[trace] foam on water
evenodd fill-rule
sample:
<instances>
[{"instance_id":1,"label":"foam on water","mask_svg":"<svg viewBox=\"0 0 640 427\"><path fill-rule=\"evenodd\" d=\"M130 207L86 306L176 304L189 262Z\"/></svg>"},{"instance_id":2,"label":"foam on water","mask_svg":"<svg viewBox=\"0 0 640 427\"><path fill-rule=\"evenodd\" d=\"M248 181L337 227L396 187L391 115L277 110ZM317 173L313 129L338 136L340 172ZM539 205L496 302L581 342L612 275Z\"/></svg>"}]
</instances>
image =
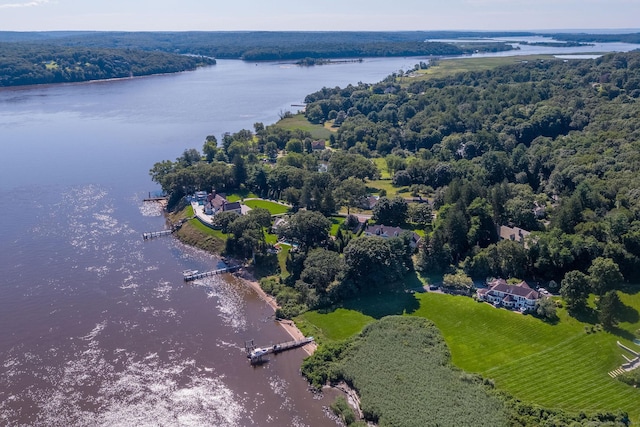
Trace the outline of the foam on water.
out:
<instances>
[{"instance_id":1,"label":"foam on water","mask_svg":"<svg viewBox=\"0 0 640 427\"><path fill-rule=\"evenodd\" d=\"M217 298L217 304L216 306L219 317L227 324L237 330L245 329L247 324L246 316L244 311L245 307L245 303L242 292L244 290L229 286L223 286L222 279L218 276L214 276L201 279L192 283L203 288L209 298Z\"/></svg>"},{"instance_id":2,"label":"foam on water","mask_svg":"<svg viewBox=\"0 0 640 427\"><path fill-rule=\"evenodd\" d=\"M100 338L109 327L107 322L101 322L85 335L76 338L75 344L79 349L59 369L46 365L46 361L28 353L7 358L3 363L8 381L25 374L28 364L40 364L42 368L36 376L47 383L48 387L27 387L21 395L11 395L0 401L0 422L17 418L20 407L30 401L39 408L34 424L39 425L109 426L200 426L204 425L229 426L239 426L243 411L243 399L235 395L224 383L224 377L217 374L211 366L200 366L192 359L184 359L178 354L165 360L155 352L139 355L120 347L109 353L101 347ZM56 354L59 349L51 347L50 352Z\"/></svg>"}]
</instances>

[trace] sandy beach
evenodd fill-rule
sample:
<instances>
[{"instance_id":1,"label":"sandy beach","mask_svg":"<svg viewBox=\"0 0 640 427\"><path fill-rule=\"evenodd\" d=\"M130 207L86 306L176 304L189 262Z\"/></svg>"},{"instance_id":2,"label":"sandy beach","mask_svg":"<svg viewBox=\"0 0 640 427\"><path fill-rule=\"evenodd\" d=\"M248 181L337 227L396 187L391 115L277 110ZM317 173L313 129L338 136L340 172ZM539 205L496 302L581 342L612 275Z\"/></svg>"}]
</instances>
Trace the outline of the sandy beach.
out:
<instances>
[{"instance_id":1,"label":"sandy beach","mask_svg":"<svg viewBox=\"0 0 640 427\"><path fill-rule=\"evenodd\" d=\"M274 312L278 307L276 299L269 295L261 288L259 283L247 269L243 268L235 275L240 278L249 286L265 301L273 308ZM296 340L305 338L304 334L300 331L292 320L283 319L278 322L282 328L284 328L291 337ZM313 342L302 347L307 354L310 355L314 353L317 347L317 343Z\"/></svg>"}]
</instances>

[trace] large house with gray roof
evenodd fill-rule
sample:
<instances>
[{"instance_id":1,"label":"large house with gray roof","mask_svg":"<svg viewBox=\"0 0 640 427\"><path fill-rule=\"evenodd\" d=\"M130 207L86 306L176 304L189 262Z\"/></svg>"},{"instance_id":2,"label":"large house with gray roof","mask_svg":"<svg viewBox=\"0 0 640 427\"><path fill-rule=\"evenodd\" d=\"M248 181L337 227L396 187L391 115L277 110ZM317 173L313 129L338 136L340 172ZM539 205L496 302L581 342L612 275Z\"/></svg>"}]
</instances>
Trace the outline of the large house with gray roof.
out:
<instances>
[{"instance_id":1,"label":"large house with gray roof","mask_svg":"<svg viewBox=\"0 0 640 427\"><path fill-rule=\"evenodd\" d=\"M503 279L493 279L487 288L478 289L477 296L480 301L486 301L498 306L502 305L507 308L529 310L534 309L537 301L540 299L540 294L534 290L524 281L515 285L510 285Z\"/></svg>"}]
</instances>

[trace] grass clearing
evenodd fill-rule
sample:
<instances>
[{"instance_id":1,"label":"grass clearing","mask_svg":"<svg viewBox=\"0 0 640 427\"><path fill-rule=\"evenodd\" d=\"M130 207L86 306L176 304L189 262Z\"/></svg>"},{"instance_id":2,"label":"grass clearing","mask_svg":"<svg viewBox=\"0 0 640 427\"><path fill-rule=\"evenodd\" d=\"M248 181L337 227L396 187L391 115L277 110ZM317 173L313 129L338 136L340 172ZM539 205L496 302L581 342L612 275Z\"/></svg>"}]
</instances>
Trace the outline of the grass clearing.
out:
<instances>
[{"instance_id":1,"label":"grass clearing","mask_svg":"<svg viewBox=\"0 0 640 427\"><path fill-rule=\"evenodd\" d=\"M380 173L381 180L382 179L386 179L391 180L392 176L391 175L388 171L386 162L384 158L378 157L379 158L374 158L372 159L377 168Z\"/></svg>"},{"instance_id":2,"label":"grass clearing","mask_svg":"<svg viewBox=\"0 0 640 427\"><path fill-rule=\"evenodd\" d=\"M528 55L526 56L488 57L476 58L460 58L439 60L436 65L425 70L420 70L415 73L413 77L401 77L397 79L400 84L409 84L416 81L429 79L446 77L457 73L473 71L483 71L495 68L500 66L521 63L524 61L536 61L559 60L552 55Z\"/></svg>"},{"instance_id":3,"label":"grass clearing","mask_svg":"<svg viewBox=\"0 0 640 427\"><path fill-rule=\"evenodd\" d=\"M330 235L335 237L339 228L343 225L346 219L345 217L339 216L333 216L327 219L331 220L331 224Z\"/></svg>"},{"instance_id":4,"label":"grass clearing","mask_svg":"<svg viewBox=\"0 0 640 427\"><path fill-rule=\"evenodd\" d=\"M333 132L323 126L324 125L310 123L302 113L298 113L293 116L279 120L275 125L292 131L297 129L310 132L313 139L321 139L328 140Z\"/></svg>"},{"instance_id":5,"label":"grass clearing","mask_svg":"<svg viewBox=\"0 0 640 427\"><path fill-rule=\"evenodd\" d=\"M258 208L263 208L268 210L273 215L283 214L289 211L289 207L276 202L269 201L267 200L257 199L255 200L247 200L242 202L247 206L253 209Z\"/></svg>"},{"instance_id":6,"label":"grass clearing","mask_svg":"<svg viewBox=\"0 0 640 427\"><path fill-rule=\"evenodd\" d=\"M624 362L623 352L616 344L617 339L633 348L632 342L607 332L585 333L585 324L568 316L565 310L558 309L560 320L553 325L527 315L522 315L476 302L469 297L430 293L398 294L395 299L385 295L351 301L332 311L306 313L296 319L308 332L325 340L341 340L350 333L358 333L366 324L385 315L402 313L429 319L438 327L449 347L454 365L468 372L474 372L494 380L497 387L510 393L521 400L572 412L627 411L634 422L640 422L640 391L610 377L608 373ZM630 313L620 325L622 335L628 336L640 327L637 311L640 307L640 292L636 290L619 295Z\"/></svg>"},{"instance_id":7,"label":"grass clearing","mask_svg":"<svg viewBox=\"0 0 640 427\"><path fill-rule=\"evenodd\" d=\"M391 198L398 194L409 194L409 186L399 187L395 187L390 179L377 179L379 180L368 181L366 186L370 189L378 190L373 192L379 193L380 190L385 190L387 194L386 197Z\"/></svg>"},{"instance_id":8,"label":"grass clearing","mask_svg":"<svg viewBox=\"0 0 640 427\"><path fill-rule=\"evenodd\" d=\"M290 245L280 244L281 249L277 256L280 269L280 276L283 280L287 278L290 274L287 270L286 263L291 247Z\"/></svg>"}]
</instances>

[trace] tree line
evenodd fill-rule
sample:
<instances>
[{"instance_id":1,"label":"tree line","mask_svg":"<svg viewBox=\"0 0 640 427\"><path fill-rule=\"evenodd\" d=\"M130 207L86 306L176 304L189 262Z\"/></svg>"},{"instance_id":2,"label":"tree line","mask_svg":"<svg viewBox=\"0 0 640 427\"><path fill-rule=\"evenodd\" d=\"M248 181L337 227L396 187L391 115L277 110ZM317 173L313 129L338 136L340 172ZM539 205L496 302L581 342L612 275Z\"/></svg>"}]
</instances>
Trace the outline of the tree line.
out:
<instances>
[{"instance_id":1,"label":"tree line","mask_svg":"<svg viewBox=\"0 0 640 427\"><path fill-rule=\"evenodd\" d=\"M437 55L459 55L465 53L472 53L476 50L485 51L512 50L511 45L501 42L489 42L462 48L457 43L425 42L429 38L437 38L438 33L414 32L287 32L248 31L242 32L65 32L20 33L0 32L0 41L18 41L46 43L51 45L85 48L106 48L129 49L209 56L224 59L265 60L296 60L306 58L328 58Z\"/></svg>"},{"instance_id":2,"label":"tree line","mask_svg":"<svg viewBox=\"0 0 640 427\"><path fill-rule=\"evenodd\" d=\"M94 80L130 77L192 70L199 66L215 64L215 60L209 58L179 55L165 52L151 52L139 50L55 46L53 45L14 42L16 43L0 43L0 87L39 84L80 82Z\"/></svg>"}]
</instances>

